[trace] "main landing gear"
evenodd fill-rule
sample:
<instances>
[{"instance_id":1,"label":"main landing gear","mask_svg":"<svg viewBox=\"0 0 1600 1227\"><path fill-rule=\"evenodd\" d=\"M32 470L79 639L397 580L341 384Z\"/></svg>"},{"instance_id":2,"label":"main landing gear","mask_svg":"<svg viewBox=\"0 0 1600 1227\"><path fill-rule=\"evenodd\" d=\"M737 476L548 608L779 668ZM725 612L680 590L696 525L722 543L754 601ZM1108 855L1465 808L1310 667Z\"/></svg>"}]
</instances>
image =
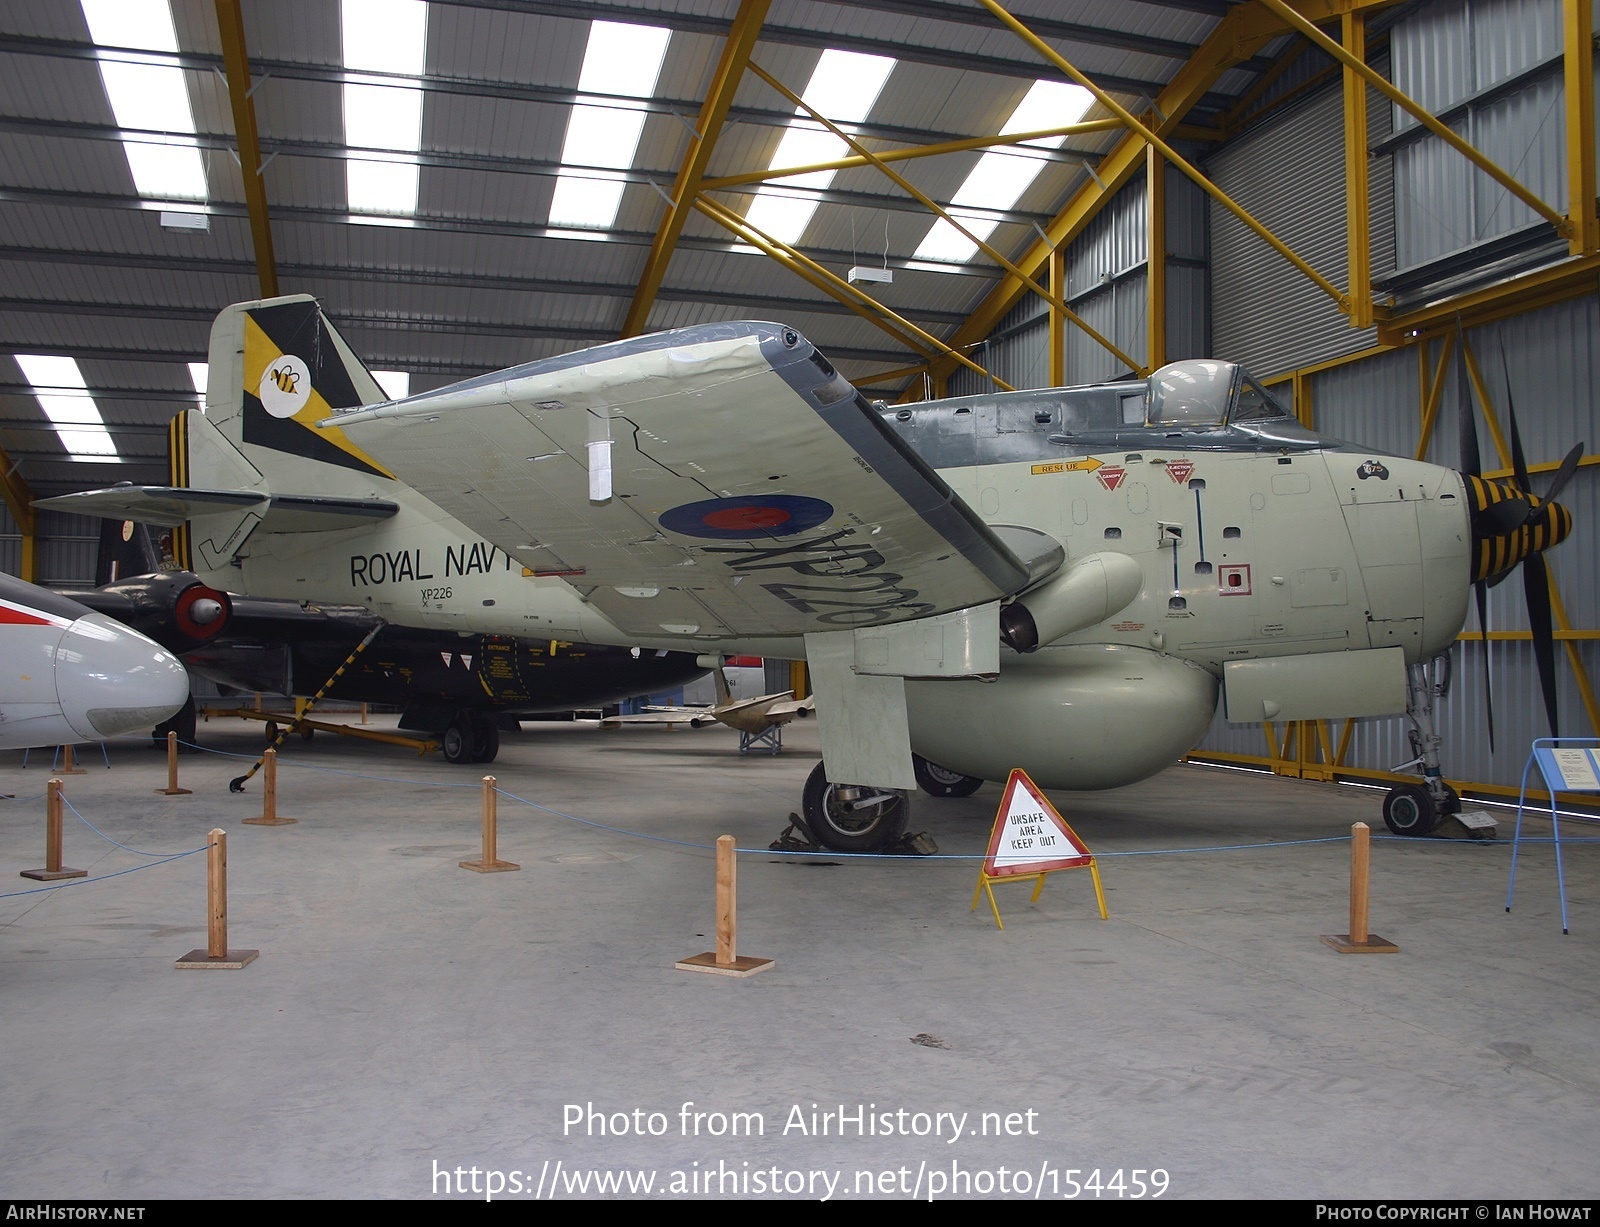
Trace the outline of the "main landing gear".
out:
<instances>
[{"instance_id":1,"label":"main landing gear","mask_svg":"<svg viewBox=\"0 0 1600 1227\"><path fill-rule=\"evenodd\" d=\"M909 814L908 795L902 790L853 785L835 785L827 780L820 761L808 777L803 793L803 814L806 825L816 840L826 847L839 852L874 852L886 847L903 835Z\"/></svg>"},{"instance_id":2,"label":"main landing gear","mask_svg":"<svg viewBox=\"0 0 1600 1227\"><path fill-rule=\"evenodd\" d=\"M1424 664L1410 665L1407 669L1407 715L1411 725L1407 735L1415 758L1393 769L1397 771L1420 765L1423 772L1422 782L1397 785L1390 789L1384 800L1383 815L1385 823L1393 834L1405 836L1423 836L1432 832L1442 817L1460 812L1460 797L1444 780L1440 768L1439 750L1442 740L1434 728L1433 698L1448 694L1451 674L1451 658L1445 653Z\"/></svg>"},{"instance_id":3,"label":"main landing gear","mask_svg":"<svg viewBox=\"0 0 1600 1227\"><path fill-rule=\"evenodd\" d=\"M446 761L453 763L491 763L497 756L500 744L499 729L494 717L485 713L463 711L457 713L445 730L441 739L441 750Z\"/></svg>"},{"instance_id":4,"label":"main landing gear","mask_svg":"<svg viewBox=\"0 0 1600 1227\"><path fill-rule=\"evenodd\" d=\"M932 796L943 798L961 798L973 794L984 782L981 777L968 776L934 764L919 755L912 754L914 776L922 790Z\"/></svg>"}]
</instances>

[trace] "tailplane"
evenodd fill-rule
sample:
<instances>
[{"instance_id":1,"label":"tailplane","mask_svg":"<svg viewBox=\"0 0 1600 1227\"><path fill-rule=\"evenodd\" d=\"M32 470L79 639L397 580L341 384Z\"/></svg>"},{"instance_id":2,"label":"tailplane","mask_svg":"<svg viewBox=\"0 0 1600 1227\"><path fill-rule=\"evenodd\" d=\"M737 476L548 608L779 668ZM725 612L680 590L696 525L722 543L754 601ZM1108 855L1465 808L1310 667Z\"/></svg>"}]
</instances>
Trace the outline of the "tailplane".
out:
<instances>
[{"instance_id":1,"label":"tailplane","mask_svg":"<svg viewBox=\"0 0 1600 1227\"><path fill-rule=\"evenodd\" d=\"M161 487L120 486L37 502L58 510L156 525L171 530L161 550L175 566L195 571L210 585L230 588L228 568L252 533L327 531L364 525L395 514L398 505L386 498L394 478L387 469L348 440L339 428L318 425L336 410L380 403L389 399L310 296L299 295L232 305L218 315L211 331L206 411L184 410L169 425L169 486Z\"/></svg>"}]
</instances>

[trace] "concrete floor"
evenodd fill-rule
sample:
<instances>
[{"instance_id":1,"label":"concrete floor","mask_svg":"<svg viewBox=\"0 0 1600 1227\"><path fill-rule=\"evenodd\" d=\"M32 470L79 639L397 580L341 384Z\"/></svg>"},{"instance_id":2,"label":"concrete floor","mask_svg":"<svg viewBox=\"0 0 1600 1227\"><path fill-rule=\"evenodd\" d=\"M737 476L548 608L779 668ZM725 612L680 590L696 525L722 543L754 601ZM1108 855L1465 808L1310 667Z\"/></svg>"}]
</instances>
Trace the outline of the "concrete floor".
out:
<instances>
[{"instance_id":1,"label":"concrete floor","mask_svg":"<svg viewBox=\"0 0 1600 1227\"><path fill-rule=\"evenodd\" d=\"M185 756L186 797L161 798L162 756L130 743L67 784L68 797L110 836L141 850L193 849L214 824L229 830L232 944L262 951L244 971L176 971L172 960L206 940L203 856L46 894L0 898L0 1009L4 1009L0 1195L25 1198L424 1197L460 1182L563 1195L591 1171L653 1173L655 1195L731 1172L721 1191L763 1193L769 1184L857 1197L993 1190L1067 1192L1069 1177L1127 1189L1164 1170L1170 1197L1590 1198L1600 1191L1590 1127L1600 1114L1596 992L1600 960L1600 862L1595 844L1567 848L1572 935L1561 935L1549 845L1524 850L1516 913L1504 913L1508 846L1375 841L1372 928L1403 947L1397 956L1337 956L1317 936L1346 929L1347 842L1139 857L1110 855L1342 835L1356 819L1382 829L1376 792L1184 766L1114 794L1057 794L1062 810L1103 860L1111 920L1098 920L1087 874L1056 875L1033 907L1023 886L1001 889L1006 931L967 909L976 867L970 860L789 861L758 852L740 857L740 952L777 959L776 968L745 982L673 970L674 960L711 948L712 860L704 849L624 837L503 800L499 851L522 872L479 876L456 867L478 848L478 771L322 736L286 748L278 806L297 826L243 827L261 793L227 794L239 760ZM508 790L570 815L698 845L728 831L755 849L777 836L816 757L815 725L796 725L781 759L738 758L732 732L540 725L507 737L494 772ZM1 754L0 861L14 873L42 862L44 771ZM991 784L966 801L916 800L912 821L950 854L981 853L1000 790ZM937 1136L810 1136L812 1105L910 1129L941 1113L966 1114L961 1137ZM101 876L140 863L67 816L66 861ZM564 1129L569 1105L630 1115L626 1137ZM201 726L208 747L251 753L260 730L231 722ZM764 1136L709 1135L732 1112L760 1114Z\"/></svg>"}]
</instances>

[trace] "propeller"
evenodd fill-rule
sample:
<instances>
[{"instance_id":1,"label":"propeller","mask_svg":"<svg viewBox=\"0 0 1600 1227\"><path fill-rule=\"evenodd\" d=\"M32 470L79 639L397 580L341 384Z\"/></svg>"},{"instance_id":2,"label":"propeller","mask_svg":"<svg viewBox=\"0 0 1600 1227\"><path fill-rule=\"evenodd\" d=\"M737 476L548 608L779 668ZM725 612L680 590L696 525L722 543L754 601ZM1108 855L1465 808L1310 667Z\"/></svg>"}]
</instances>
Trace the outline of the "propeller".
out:
<instances>
[{"instance_id":1,"label":"propeller","mask_svg":"<svg viewBox=\"0 0 1600 1227\"><path fill-rule=\"evenodd\" d=\"M1489 688L1489 655L1487 590L1506 580L1520 564L1536 665L1551 736L1558 736L1558 723L1552 607L1545 553L1571 532L1572 514L1555 501L1577 469L1585 445L1577 443L1564 458L1543 498L1533 493L1516 413L1503 341L1499 342L1505 383L1513 476L1511 482L1484 480L1466 367L1465 338L1457 321L1458 426L1462 469L1471 501L1473 581L1480 628L1484 635L1485 689L1490 748L1494 749L1492 694Z\"/></svg>"}]
</instances>

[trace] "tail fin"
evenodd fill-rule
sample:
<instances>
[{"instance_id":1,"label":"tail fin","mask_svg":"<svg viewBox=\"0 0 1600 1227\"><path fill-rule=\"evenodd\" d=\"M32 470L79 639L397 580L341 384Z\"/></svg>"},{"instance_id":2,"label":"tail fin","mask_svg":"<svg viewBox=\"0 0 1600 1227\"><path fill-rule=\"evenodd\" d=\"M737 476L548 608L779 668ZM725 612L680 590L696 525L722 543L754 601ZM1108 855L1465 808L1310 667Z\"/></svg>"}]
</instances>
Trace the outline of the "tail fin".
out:
<instances>
[{"instance_id":1,"label":"tail fin","mask_svg":"<svg viewBox=\"0 0 1600 1227\"><path fill-rule=\"evenodd\" d=\"M228 576L219 573L263 519L268 500L312 494L324 501L373 499L394 475L347 439L341 429L318 425L336 410L386 401L376 381L308 294L229 305L216 317L210 337L207 403L203 414L185 410L174 419L169 436L169 478L172 486L201 490L251 492L264 500L258 507L219 506L214 514L197 515L172 531L172 554L178 563L225 587Z\"/></svg>"},{"instance_id":2,"label":"tail fin","mask_svg":"<svg viewBox=\"0 0 1600 1227\"><path fill-rule=\"evenodd\" d=\"M372 491L372 478L394 479L392 473L348 440L341 429L317 425L335 410L379 403L387 399L361 360L356 356L309 295L300 295L232 305L220 312L211 331L206 419L263 474L272 490L340 494ZM188 483L200 487L212 484L192 456Z\"/></svg>"}]
</instances>

